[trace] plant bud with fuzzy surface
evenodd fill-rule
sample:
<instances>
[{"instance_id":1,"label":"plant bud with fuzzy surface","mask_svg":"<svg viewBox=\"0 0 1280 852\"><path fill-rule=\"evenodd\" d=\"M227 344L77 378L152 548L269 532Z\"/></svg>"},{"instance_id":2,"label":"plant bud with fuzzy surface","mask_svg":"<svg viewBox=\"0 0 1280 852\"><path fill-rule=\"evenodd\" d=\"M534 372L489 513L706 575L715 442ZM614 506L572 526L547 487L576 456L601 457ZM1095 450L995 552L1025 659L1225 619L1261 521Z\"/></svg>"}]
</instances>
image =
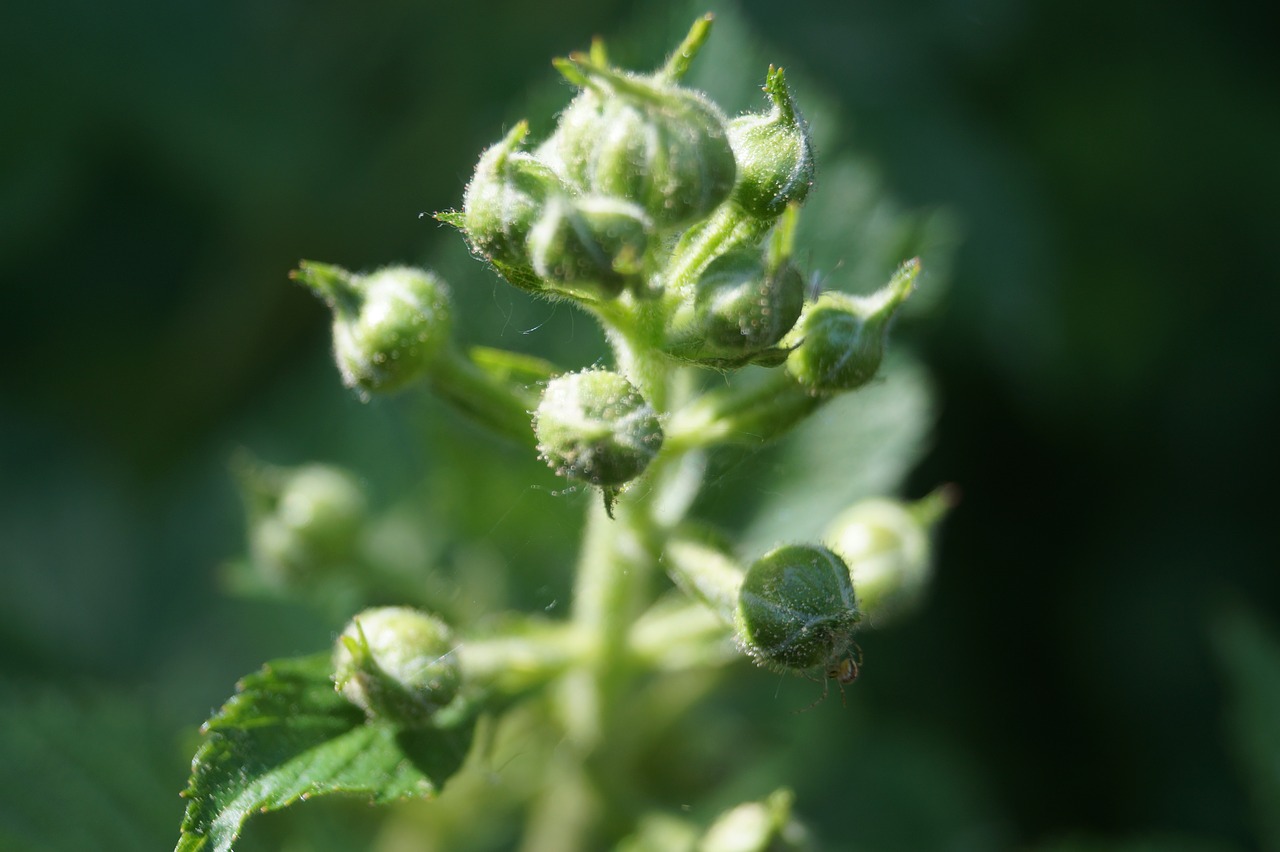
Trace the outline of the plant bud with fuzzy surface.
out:
<instances>
[{"instance_id":1,"label":"plant bud with fuzzy surface","mask_svg":"<svg viewBox=\"0 0 1280 852\"><path fill-rule=\"evenodd\" d=\"M365 711L370 720L387 721L407 727L419 727L430 724L436 713L451 702L458 694L460 679L455 653L456 647L447 625L435 616L407 607L382 607L366 610L352 619L338 639L334 651L335 686L346 698Z\"/></svg>"},{"instance_id":2,"label":"plant bud with fuzzy surface","mask_svg":"<svg viewBox=\"0 0 1280 852\"><path fill-rule=\"evenodd\" d=\"M852 642L852 635L861 618L848 567L840 557L824 546L790 545L774 549L755 562L746 572L739 595L738 625L739 639L744 648L760 665L789 670L828 666L846 654Z\"/></svg>"},{"instance_id":3,"label":"plant bud with fuzzy surface","mask_svg":"<svg viewBox=\"0 0 1280 852\"><path fill-rule=\"evenodd\" d=\"M354 274L335 266L305 261L292 276L316 292L334 311L333 332L334 356L345 384L367 397L370 393L395 391L423 378L447 344L451 330L451 311L447 286L433 273L410 267L387 267L366 275Z\"/></svg>"},{"instance_id":4,"label":"plant bud with fuzzy surface","mask_svg":"<svg viewBox=\"0 0 1280 852\"><path fill-rule=\"evenodd\" d=\"M548 383L534 417L534 429L541 455L560 476L608 488L621 485L640 475L661 448L663 433L656 413L635 387L620 374L603 370L590 370L559 376Z\"/></svg>"}]
</instances>

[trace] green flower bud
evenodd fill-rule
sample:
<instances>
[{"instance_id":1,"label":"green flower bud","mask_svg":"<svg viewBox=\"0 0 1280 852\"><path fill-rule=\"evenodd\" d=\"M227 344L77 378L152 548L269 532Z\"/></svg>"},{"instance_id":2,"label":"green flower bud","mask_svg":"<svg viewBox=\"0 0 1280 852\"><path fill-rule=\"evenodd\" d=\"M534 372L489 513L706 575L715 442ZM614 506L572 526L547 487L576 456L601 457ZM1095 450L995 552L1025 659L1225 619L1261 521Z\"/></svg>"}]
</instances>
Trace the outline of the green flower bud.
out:
<instances>
[{"instance_id":1,"label":"green flower bud","mask_svg":"<svg viewBox=\"0 0 1280 852\"><path fill-rule=\"evenodd\" d=\"M332 466L315 464L289 469L271 467L251 461L239 463L239 477L249 511L249 546L252 562L273 586L293 586L315 579L351 563L366 519L366 498L360 485L350 473Z\"/></svg>"},{"instance_id":2,"label":"green flower bud","mask_svg":"<svg viewBox=\"0 0 1280 852\"><path fill-rule=\"evenodd\" d=\"M932 576L929 529L955 502L954 488L943 487L914 505L888 499L867 499L856 504L837 517L828 528L824 541L848 563L862 609L873 623L880 625L918 605Z\"/></svg>"},{"instance_id":3,"label":"green flower bud","mask_svg":"<svg viewBox=\"0 0 1280 852\"><path fill-rule=\"evenodd\" d=\"M542 214L546 199L564 194L568 189L550 168L530 154L518 149L529 131L526 122L520 122L506 137L483 154L466 189L461 216L443 214L444 220L457 225L464 231L474 251L485 257L509 282L525 289L538 291L541 287L525 246L529 233Z\"/></svg>"},{"instance_id":4,"label":"green flower bud","mask_svg":"<svg viewBox=\"0 0 1280 852\"><path fill-rule=\"evenodd\" d=\"M887 286L866 298L828 291L806 308L782 344L793 348L785 366L799 383L817 395L853 390L869 382L879 369L884 354L889 323L897 309L911 293L920 268L919 259L903 264Z\"/></svg>"},{"instance_id":5,"label":"green flower bud","mask_svg":"<svg viewBox=\"0 0 1280 852\"><path fill-rule=\"evenodd\" d=\"M852 635L861 617L848 567L840 557L823 546L791 545L777 548L757 560L746 572L739 596L738 622L739 638L746 651L761 665L785 669L805 669L817 666L829 667L844 657L852 643Z\"/></svg>"},{"instance_id":6,"label":"green flower bud","mask_svg":"<svg viewBox=\"0 0 1280 852\"><path fill-rule=\"evenodd\" d=\"M733 366L744 363L753 356L777 344L795 323L803 307L805 287L801 273L787 261L773 268L754 251L734 251L716 258L699 277L691 297L673 314L666 350L675 357L718 366Z\"/></svg>"},{"instance_id":7,"label":"green flower bud","mask_svg":"<svg viewBox=\"0 0 1280 852\"><path fill-rule=\"evenodd\" d=\"M789 202L803 202L813 184L815 165L807 124L801 116L786 85L783 69L770 67L764 90L774 103L769 113L744 115L729 122L727 130L738 168L737 179L731 197L750 215L763 219L771 219L781 214Z\"/></svg>"},{"instance_id":8,"label":"green flower bud","mask_svg":"<svg viewBox=\"0 0 1280 852\"><path fill-rule=\"evenodd\" d=\"M707 831L697 848L699 852L803 852L814 848L812 838L803 825L794 819L791 812L794 796L790 790L780 788L763 801L744 803L720 815Z\"/></svg>"},{"instance_id":9,"label":"green flower bud","mask_svg":"<svg viewBox=\"0 0 1280 852\"><path fill-rule=\"evenodd\" d=\"M435 274L410 267L388 267L366 275L355 275L335 266L306 262L292 275L321 296L334 311L333 333L335 358L345 384L364 395L400 389L422 378L447 344L451 326L451 314L447 287Z\"/></svg>"},{"instance_id":10,"label":"green flower bud","mask_svg":"<svg viewBox=\"0 0 1280 852\"><path fill-rule=\"evenodd\" d=\"M366 610L352 619L336 642L334 652L335 685L349 701L363 709L370 720L388 721L408 727L420 727L430 724L437 713L457 696L460 683L455 644L448 626L434 616L408 607L385 607Z\"/></svg>"},{"instance_id":11,"label":"green flower bud","mask_svg":"<svg viewBox=\"0 0 1280 852\"><path fill-rule=\"evenodd\" d=\"M561 375L549 382L534 416L534 429L541 455L558 474L568 478L608 488L622 485L640 475L660 449L663 435L657 414L632 384L619 374L601 369Z\"/></svg>"},{"instance_id":12,"label":"green flower bud","mask_svg":"<svg viewBox=\"0 0 1280 852\"><path fill-rule=\"evenodd\" d=\"M641 281L652 222L635 204L608 198L592 197L573 199L562 197L551 200L529 235L528 248L535 272L547 287L576 296L591 298L610 298L618 296L628 284L637 284Z\"/></svg>"},{"instance_id":13,"label":"green flower bud","mask_svg":"<svg viewBox=\"0 0 1280 852\"><path fill-rule=\"evenodd\" d=\"M722 113L709 99L660 75L644 77L607 68L577 54L557 65L565 76L583 89L562 115L556 131L539 152L581 192L613 197L638 204L660 229L675 229L703 218L727 198L734 184L736 168Z\"/></svg>"}]
</instances>

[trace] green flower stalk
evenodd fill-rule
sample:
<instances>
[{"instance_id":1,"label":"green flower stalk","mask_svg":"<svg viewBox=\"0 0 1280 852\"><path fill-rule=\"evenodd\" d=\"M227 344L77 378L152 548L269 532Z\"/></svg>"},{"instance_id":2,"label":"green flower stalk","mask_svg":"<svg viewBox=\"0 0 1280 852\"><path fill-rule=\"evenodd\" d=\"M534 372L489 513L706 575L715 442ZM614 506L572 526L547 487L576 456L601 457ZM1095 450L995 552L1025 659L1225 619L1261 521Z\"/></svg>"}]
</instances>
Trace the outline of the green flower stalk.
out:
<instances>
[{"instance_id":1,"label":"green flower stalk","mask_svg":"<svg viewBox=\"0 0 1280 852\"><path fill-rule=\"evenodd\" d=\"M852 683L863 659L854 634L906 611L921 598L931 573L926 532L950 501L945 491L913 505L869 499L840 515L822 544L783 544L743 567L739 542L696 518L713 453L732 443L758 447L777 439L837 397L873 380L881 366L889 324L920 275L919 260L905 262L884 289L865 298L834 292L811 298L793 258L798 216L816 174L810 134L781 69L770 67L764 84L770 108L729 120L707 96L680 83L709 32L710 16L700 19L659 70L643 75L611 66L602 42L555 65L579 90L547 138L535 142L522 121L481 155L458 210L437 215L462 233L472 253L517 288L579 308L600 324L612 352L588 369L566 368L520 353L453 342L449 289L432 273L396 265L364 274L306 261L293 275L333 308L334 356L345 383L363 397L417 385L565 479L603 494L589 503L568 604L549 612L468 619L447 593L448 574L424 563L418 576L390 556L355 478L332 467L246 468L251 554L279 591L329 598L343 616L395 588L453 614L460 634L434 613L397 605L365 609L349 621L329 652L267 664L213 718L195 763L179 852L229 852L245 817L315 795L346 791L381 803L434 793L464 766L486 764L495 742L530 725L556 752L525 788L514 782L508 803L528 814L522 848L577 852L595 848L804 849L808 843L785 790L709 818L654 814L651 792L632 780L672 725L713 684L715 670L745 657L770 670ZM396 513L440 538L422 554L466 551L433 518Z\"/></svg>"}]
</instances>

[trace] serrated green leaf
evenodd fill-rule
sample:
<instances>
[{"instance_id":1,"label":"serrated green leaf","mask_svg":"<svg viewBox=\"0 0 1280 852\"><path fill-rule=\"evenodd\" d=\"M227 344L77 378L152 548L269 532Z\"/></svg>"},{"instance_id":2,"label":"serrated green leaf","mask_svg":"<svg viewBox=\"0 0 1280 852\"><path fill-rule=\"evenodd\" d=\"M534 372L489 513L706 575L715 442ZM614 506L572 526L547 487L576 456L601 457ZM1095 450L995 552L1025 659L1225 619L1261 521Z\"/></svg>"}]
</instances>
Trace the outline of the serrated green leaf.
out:
<instances>
[{"instance_id":1,"label":"serrated green leaf","mask_svg":"<svg viewBox=\"0 0 1280 852\"><path fill-rule=\"evenodd\" d=\"M208 737L193 760L191 781L183 795L190 799L175 852L228 852L250 814L277 810L322 794L362 795L375 804L432 796L463 761L471 731L469 724L452 730L430 729L406 730L387 723L372 723L333 688L329 654L274 661L242 680L234 697L203 727Z\"/></svg>"},{"instance_id":2,"label":"serrated green leaf","mask_svg":"<svg viewBox=\"0 0 1280 852\"><path fill-rule=\"evenodd\" d=\"M863 389L834 399L786 437L780 467L783 474L770 486L769 495L758 505L754 519L743 533L742 552L757 553L779 544L819 540L823 530L837 513L862 498L895 492L926 449L934 417L933 392L922 364L905 354L889 354L881 377Z\"/></svg>"}]
</instances>

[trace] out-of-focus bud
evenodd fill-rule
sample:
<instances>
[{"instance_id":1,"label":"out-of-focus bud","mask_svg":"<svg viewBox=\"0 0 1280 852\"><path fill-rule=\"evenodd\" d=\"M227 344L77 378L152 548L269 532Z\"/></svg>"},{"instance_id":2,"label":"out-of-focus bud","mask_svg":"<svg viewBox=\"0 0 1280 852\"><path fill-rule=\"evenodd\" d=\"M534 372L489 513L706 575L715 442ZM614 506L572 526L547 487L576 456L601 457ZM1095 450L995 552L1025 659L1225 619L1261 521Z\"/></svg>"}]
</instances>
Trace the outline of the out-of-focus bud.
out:
<instances>
[{"instance_id":1,"label":"out-of-focus bud","mask_svg":"<svg viewBox=\"0 0 1280 852\"><path fill-rule=\"evenodd\" d=\"M759 665L786 670L803 670L818 666L830 666L846 654L852 643L852 635L861 617L848 567L840 557L824 546L790 545L774 549L755 562L747 571L740 591L738 616L739 640L745 650Z\"/></svg>"},{"instance_id":2,"label":"out-of-focus bud","mask_svg":"<svg viewBox=\"0 0 1280 852\"><path fill-rule=\"evenodd\" d=\"M620 374L602 369L561 375L549 382L534 416L534 429L541 455L558 474L571 479L609 488L620 486L641 474L661 447L663 433L656 413L635 387Z\"/></svg>"},{"instance_id":3,"label":"out-of-focus bud","mask_svg":"<svg viewBox=\"0 0 1280 852\"><path fill-rule=\"evenodd\" d=\"M361 276L332 265L304 262L291 276L313 290L334 311L333 334L334 356L345 384L366 397L371 393L398 390L424 377L447 343L451 329L451 313L447 286L431 272L409 267L389 267Z\"/></svg>"},{"instance_id":4,"label":"out-of-focus bud","mask_svg":"<svg viewBox=\"0 0 1280 852\"><path fill-rule=\"evenodd\" d=\"M660 230L675 229L703 218L727 198L735 182L736 168L722 113L709 99L660 75L640 76L605 67L578 53L556 66L571 81L583 89L562 115L556 131L538 152L581 192L614 197L640 206Z\"/></svg>"},{"instance_id":5,"label":"out-of-focus bud","mask_svg":"<svg viewBox=\"0 0 1280 852\"><path fill-rule=\"evenodd\" d=\"M406 727L422 727L430 724L437 713L457 697L460 683L455 644L448 626L435 616L408 607L385 607L366 610L355 617L339 636L334 649L334 678L337 689L350 701L364 710L369 719L387 721Z\"/></svg>"},{"instance_id":6,"label":"out-of-focus bud","mask_svg":"<svg viewBox=\"0 0 1280 852\"><path fill-rule=\"evenodd\" d=\"M884 354L889 324L895 312L912 291L921 267L917 258L903 264L885 287L870 296L859 297L837 292L826 292L805 309L782 345L793 348L785 365L799 383L817 395L853 390L869 382L879 369Z\"/></svg>"},{"instance_id":7,"label":"out-of-focus bud","mask_svg":"<svg viewBox=\"0 0 1280 852\"><path fill-rule=\"evenodd\" d=\"M691 297L673 315L666 350L675 357L715 366L731 367L742 364L764 350L775 346L794 325L803 307L805 286L802 276L793 265L785 261L775 266L761 258L759 251L739 250L717 257L698 278Z\"/></svg>"},{"instance_id":8,"label":"out-of-focus bud","mask_svg":"<svg viewBox=\"0 0 1280 852\"><path fill-rule=\"evenodd\" d=\"M880 626L915 607L922 599L932 575L929 534L931 527L955 504L957 492L954 487L944 486L916 503L877 498L862 500L837 517L828 528L824 541L848 563L862 609L873 624Z\"/></svg>"},{"instance_id":9,"label":"out-of-focus bud","mask_svg":"<svg viewBox=\"0 0 1280 852\"><path fill-rule=\"evenodd\" d=\"M780 788L763 801L745 803L723 813L710 827L697 847L698 852L804 852L813 848L812 838L803 825L794 819L791 812L794 796L790 790Z\"/></svg>"},{"instance_id":10,"label":"out-of-focus bud","mask_svg":"<svg viewBox=\"0 0 1280 852\"><path fill-rule=\"evenodd\" d=\"M637 284L642 280L651 224L644 211L634 204L616 199L595 196L576 199L562 197L551 200L529 235L528 246L533 269L548 289L574 296L590 298L610 298L618 296L628 284Z\"/></svg>"},{"instance_id":11,"label":"out-of-focus bud","mask_svg":"<svg viewBox=\"0 0 1280 852\"><path fill-rule=\"evenodd\" d=\"M270 585L280 587L298 586L350 565L355 556L361 532L367 516L367 502L362 488L350 473L330 465L310 464L295 468L277 468L245 458L236 464L249 515L249 546L252 563Z\"/></svg>"},{"instance_id":12,"label":"out-of-focus bud","mask_svg":"<svg viewBox=\"0 0 1280 852\"><path fill-rule=\"evenodd\" d=\"M798 110L786 84L783 69L770 67L764 90L774 104L769 113L744 115L728 122L728 135L737 163L737 180L730 197L748 213L762 220L779 216L790 202L803 202L813 184L815 171L813 152L807 125Z\"/></svg>"}]
</instances>

